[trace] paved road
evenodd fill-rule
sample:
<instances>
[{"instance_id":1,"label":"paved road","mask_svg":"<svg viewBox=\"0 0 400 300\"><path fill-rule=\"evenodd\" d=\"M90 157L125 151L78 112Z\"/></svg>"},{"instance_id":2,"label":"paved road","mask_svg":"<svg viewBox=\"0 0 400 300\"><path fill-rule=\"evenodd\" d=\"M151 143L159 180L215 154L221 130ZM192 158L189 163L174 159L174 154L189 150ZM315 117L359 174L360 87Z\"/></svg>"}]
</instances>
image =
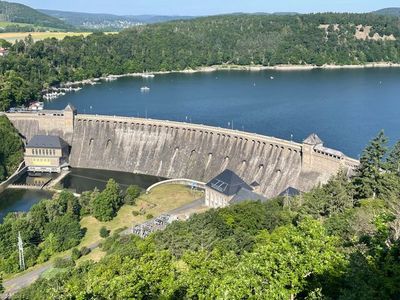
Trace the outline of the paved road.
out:
<instances>
[{"instance_id":1,"label":"paved road","mask_svg":"<svg viewBox=\"0 0 400 300\"><path fill-rule=\"evenodd\" d=\"M54 266L50 261L33 270L15 278L4 281L3 285L7 293L0 295L0 299L5 299L8 295L12 295L19 291L19 290L28 286L37 280L42 274ZM187 211L191 211L204 205L205 200L202 198L192 202L170 211L166 213L170 215L181 214ZM132 229L128 228L120 233L122 235L127 235L132 234ZM99 246L100 242L97 242L87 246L92 250Z\"/></svg>"},{"instance_id":2,"label":"paved road","mask_svg":"<svg viewBox=\"0 0 400 300\"><path fill-rule=\"evenodd\" d=\"M2 295L1 296L2 300L6 298L8 294L12 295L22 288L28 286L38 279L40 276L42 274L50 268L52 267L52 263L49 262L44 264L38 268L31 271L27 273L9 280L4 281L3 285L6 291L6 293Z\"/></svg>"}]
</instances>

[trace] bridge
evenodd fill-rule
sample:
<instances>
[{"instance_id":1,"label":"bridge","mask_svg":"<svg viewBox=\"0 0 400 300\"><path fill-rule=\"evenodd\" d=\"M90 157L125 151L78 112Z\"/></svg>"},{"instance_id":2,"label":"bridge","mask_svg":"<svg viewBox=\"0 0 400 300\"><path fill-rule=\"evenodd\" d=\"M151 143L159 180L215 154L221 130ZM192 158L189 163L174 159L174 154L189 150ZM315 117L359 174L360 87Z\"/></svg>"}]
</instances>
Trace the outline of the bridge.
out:
<instances>
[{"instance_id":1,"label":"bridge","mask_svg":"<svg viewBox=\"0 0 400 300\"><path fill-rule=\"evenodd\" d=\"M168 121L125 117L76 114L70 106L62 111L46 111L31 113L11 113L6 115L21 134L28 140L35 134L58 134L71 145L70 163L72 167L110 170L150 175L174 179L185 178L202 182L206 182L227 168L231 169L249 183L256 181L260 184L260 192L267 197L276 196L290 186L306 192L320 182L325 182L341 169L351 173L358 165L358 161L350 158L338 151L324 147L321 143L298 143L252 133L208 126Z\"/></svg>"}]
</instances>

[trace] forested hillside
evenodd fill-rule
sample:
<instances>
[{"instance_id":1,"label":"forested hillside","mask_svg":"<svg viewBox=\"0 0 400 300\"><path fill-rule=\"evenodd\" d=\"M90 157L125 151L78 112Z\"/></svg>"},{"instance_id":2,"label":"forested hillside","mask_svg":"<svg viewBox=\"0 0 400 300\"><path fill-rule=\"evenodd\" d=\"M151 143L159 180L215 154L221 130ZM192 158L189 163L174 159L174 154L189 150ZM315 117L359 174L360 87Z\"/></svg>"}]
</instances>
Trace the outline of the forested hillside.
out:
<instances>
[{"instance_id":1,"label":"forested hillside","mask_svg":"<svg viewBox=\"0 0 400 300\"><path fill-rule=\"evenodd\" d=\"M137 237L112 235L102 245L102 250L108 253L99 263L87 262L73 268L74 260L65 261L51 277L44 278L18 294L14 299L277 299L344 299L383 300L400 298L400 172L400 142L388 151L386 138L381 132L367 147L361 156L361 165L356 176L350 180L343 174L339 174L326 184L300 196L273 199L264 203L249 202L196 215L186 222L174 222L164 231L156 233L143 240ZM42 219L35 213L35 222ZM29 215L24 220L29 223Z\"/></svg>"},{"instance_id":2,"label":"forested hillside","mask_svg":"<svg viewBox=\"0 0 400 300\"><path fill-rule=\"evenodd\" d=\"M22 4L15 3L3 1L0 1L0 22L24 23L43 27L64 29L67 27L65 23L59 19L49 16L27 6Z\"/></svg>"},{"instance_id":3,"label":"forested hillside","mask_svg":"<svg viewBox=\"0 0 400 300\"><path fill-rule=\"evenodd\" d=\"M16 129L12 125L10 121L4 116L0 116L0 182L4 180L14 172L22 161L23 155L23 144L21 139Z\"/></svg>"},{"instance_id":4,"label":"forested hillside","mask_svg":"<svg viewBox=\"0 0 400 300\"><path fill-rule=\"evenodd\" d=\"M127 30L115 35L95 34L85 37L68 37L61 41L49 39L34 43L31 38L15 43L7 57L0 59L0 85L10 81L8 73L12 69L16 77L21 78L24 89L30 96L30 100L39 98L42 88L62 82L78 80L110 74L120 74L134 72L180 70L204 66L228 64L273 66L280 64L318 65L329 64L341 65L362 64L370 62L400 62L400 19L370 14L315 14L311 15L280 16L274 15L233 15L202 18L186 21L177 21L152 25L141 26ZM0 109L5 109L18 103L12 99L0 97Z\"/></svg>"},{"instance_id":5,"label":"forested hillside","mask_svg":"<svg viewBox=\"0 0 400 300\"><path fill-rule=\"evenodd\" d=\"M385 8L374 12L375 14L379 14L383 15L390 16L400 17L400 8L398 7L395 7L391 8Z\"/></svg>"}]
</instances>

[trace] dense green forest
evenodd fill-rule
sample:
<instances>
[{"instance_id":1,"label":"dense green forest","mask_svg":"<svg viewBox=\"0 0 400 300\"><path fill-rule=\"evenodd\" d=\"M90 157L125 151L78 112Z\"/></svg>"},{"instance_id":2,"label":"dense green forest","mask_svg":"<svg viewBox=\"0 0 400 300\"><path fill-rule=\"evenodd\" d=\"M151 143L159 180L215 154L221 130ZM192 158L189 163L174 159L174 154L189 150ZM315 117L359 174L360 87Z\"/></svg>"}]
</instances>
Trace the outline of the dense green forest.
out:
<instances>
[{"instance_id":1,"label":"dense green forest","mask_svg":"<svg viewBox=\"0 0 400 300\"><path fill-rule=\"evenodd\" d=\"M44 278L16 295L14 299L355 299L400 299L400 142L388 150L386 137L381 133L364 149L358 174L349 180L342 172L325 184L294 198L286 197L273 199L266 202L248 202L195 215L185 222L179 221L173 223L164 231L156 233L144 239L133 236L120 236L116 234L106 239L101 248L108 253L99 263L88 262L73 267L73 261L59 265L59 271L49 278Z\"/></svg>"},{"instance_id":2,"label":"dense green forest","mask_svg":"<svg viewBox=\"0 0 400 300\"><path fill-rule=\"evenodd\" d=\"M44 27L51 28L66 29L71 27L59 19L53 17L40 12L34 9L22 4L9 2L5 1L0 1L0 21L4 22L23 23Z\"/></svg>"},{"instance_id":3,"label":"dense green forest","mask_svg":"<svg viewBox=\"0 0 400 300\"><path fill-rule=\"evenodd\" d=\"M0 59L0 86L12 86L18 78L18 91L22 88L24 93L16 95L16 90L11 87L6 95L0 95L0 109L6 109L13 105L40 98L42 89L63 82L80 80L104 75L129 73L134 72L180 70L205 66L229 64L274 66L280 64L310 64L314 65L333 64L339 65L352 64L362 64L370 62L400 62L400 19L396 18L371 14L313 14L309 15L232 15L200 18L196 19L135 27L114 35L98 33L85 37L68 37L61 41L49 39L34 43L31 38L17 42L11 47L9 56ZM377 33L381 36L393 34L395 40L360 40L355 37L356 26L360 24L372 27L370 36ZM327 29L319 28L320 24L331 24Z\"/></svg>"},{"instance_id":4,"label":"dense green forest","mask_svg":"<svg viewBox=\"0 0 400 300\"><path fill-rule=\"evenodd\" d=\"M23 144L21 139L16 129L12 125L10 121L4 116L0 116L0 182L7 178L8 176L12 175L22 161L23 155Z\"/></svg>"}]
</instances>

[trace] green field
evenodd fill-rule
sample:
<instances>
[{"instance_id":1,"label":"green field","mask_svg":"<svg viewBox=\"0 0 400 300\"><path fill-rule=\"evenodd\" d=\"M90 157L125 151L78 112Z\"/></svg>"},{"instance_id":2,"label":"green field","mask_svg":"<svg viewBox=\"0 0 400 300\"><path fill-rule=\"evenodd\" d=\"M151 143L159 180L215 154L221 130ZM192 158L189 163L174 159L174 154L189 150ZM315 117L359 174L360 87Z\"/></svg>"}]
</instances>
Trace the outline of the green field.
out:
<instances>
[{"instance_id":1,"label":"green field","mask_svg":"<svg viewBox=\"0 0 400 300\"><path fill-rule=\"evenodd\" d=\"M23 27L34 26L31 24L24 23L20 23L10 22L0 21L0 27L5 28L3 27L12 26L19 26Z\"/></svg>"},{"instance_id":2,"label":"green field","mask_svg":"<svg viewBox=\"0 0 400 300\"><path fill-rule=\"evenodd\" d=\"M62 39L66 37L67 36L87 36L91 34L91 32L52 32L48 31L50 32L22 32L4 33L0 33L0 39L4 39L10 42L14 42L17 40L22 40L28 36L31 35L35 41L42 40L48 38L53 38Z\"/></svg>"}]
</instances>

